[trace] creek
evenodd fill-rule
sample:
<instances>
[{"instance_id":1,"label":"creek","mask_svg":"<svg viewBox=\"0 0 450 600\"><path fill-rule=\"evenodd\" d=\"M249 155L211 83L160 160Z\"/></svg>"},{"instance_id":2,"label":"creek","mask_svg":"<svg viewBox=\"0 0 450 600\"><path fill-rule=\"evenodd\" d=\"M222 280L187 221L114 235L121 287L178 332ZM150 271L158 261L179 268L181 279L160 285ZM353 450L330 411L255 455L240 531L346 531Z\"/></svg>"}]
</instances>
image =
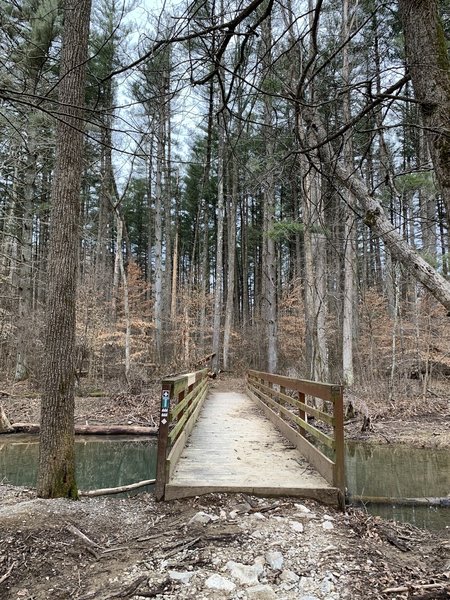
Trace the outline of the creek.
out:
<instances>
[{"instance_id":1,"label":"creek","mask_svg":"<svg viewBox=\"0 0 450 600\"><path fill-rule=\"evenodd\" d=\"M378 445L350 442L346 445L346 465L347 487L352 495L398 498L446 497L450 490L450 453L448 449L424 449L398 445ZM84 490L120 486L155 477L156 467L156 439L115 436L76 436L76 463L78 488ZM35 486L38 457L38 436L22 434L0 436L0 480L14 485ZM365 507L368 512L399 521L412 523L420 527L439 529L450 526L450 508L443 507L386 505L369 504ZM149 486L132 492L136 493L152 490Z\"/></svg>"}]
</instances>

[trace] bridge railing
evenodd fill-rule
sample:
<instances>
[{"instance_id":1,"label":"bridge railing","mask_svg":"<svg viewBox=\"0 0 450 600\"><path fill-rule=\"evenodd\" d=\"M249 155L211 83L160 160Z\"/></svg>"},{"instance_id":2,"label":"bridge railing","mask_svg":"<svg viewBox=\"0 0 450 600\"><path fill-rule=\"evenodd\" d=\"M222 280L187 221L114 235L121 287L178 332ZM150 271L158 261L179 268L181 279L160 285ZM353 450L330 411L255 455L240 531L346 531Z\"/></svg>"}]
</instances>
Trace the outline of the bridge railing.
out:
<instances>
[{"instance_id":1,"label":"bridge railing","mask_svg":"<svg viewBox=\"0 0 450 600\"><path fill-rule=\"evenodd\" d=\"M157 466L155 493L157 500L163 500L165 492L165 487L173 472L190 433L194 425L208 390L209 385L208 368L203 369L190 373L167 378L162 381L162 387L160 411L160 421L158 437Z\"/></svg>"},{"instance_id":2,"label":"bridge railing","mask_svg":"<svg viewBox=\"0 0 450 600\"><path fill-rule=\"evenodd\" d=\"M274 423L284 436L291 441L324 478L332 485L345 492L344 448L343 403L343 386L315 382L286 377L279 375L250 370L247 379L248 394L261 404L270 420ZM306 401L309 396L323 400L323 410L310 405ZM324 445L331 458L322 452ZM319 429L316 425L320 422L325 426ZM308 423L308 415L311 419Z\"/></svg>"}]
</instances>

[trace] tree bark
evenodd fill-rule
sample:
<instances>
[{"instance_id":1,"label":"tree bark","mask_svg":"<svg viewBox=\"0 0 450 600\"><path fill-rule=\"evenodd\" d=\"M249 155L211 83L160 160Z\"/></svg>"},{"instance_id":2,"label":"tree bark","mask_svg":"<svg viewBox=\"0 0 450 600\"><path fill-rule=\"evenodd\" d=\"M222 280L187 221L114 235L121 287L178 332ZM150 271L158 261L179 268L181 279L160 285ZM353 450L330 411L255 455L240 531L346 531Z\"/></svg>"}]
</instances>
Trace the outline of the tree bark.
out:
<instances>
[{"instance_id":1,"label":"tree bark","mask_svg":"<svg viewBox=\"0 0 450 600\"><path fill-rule=\"evenodd\" d=\"M263 192L263 227L262 278L262 294L263 308L262 313L264 321L264 339L267 340L266 357L267 372L272 373L277 372L278 360L277 282L276 254L275 241L272 235L275 219L275 145L273 125L273 108L272 97L268 94L264 96L263 115L264 120L263 137L265 149L265 166L266 172L264 177ZM262 29L262 42L264 77L263 83L272 76L272 25L270 17L263 22Z\"/></svg>"},{"instance_id":2,"label":"tree bark","mask_svg":"<svg viewBox=\"0 0 450 600\"><path fill-rule=\"evenodd\" d=\"M446 38L439 12L439 4L437 0L398 0L405 38L406 56L416 99L420 102L422 117L438 184L446 207L448 228L450 232L450 129L449 125L450 105L450 62Z\"/></svg>"},{"instance_id":3,"label":"tree bark","mask_svg":"<svg viewBox=\"0 0 450 600\"><path fill-rule=\"evenodd\" d=\"M225 130L224 117L223 112L219 112L218 117L218 155L217 184L218 188L217 195L217 207L216 211L217 217L216 265L216 269L214 301L213 324L212 350L215 355L213 361L213 369L217 370L219 366L219 356L221 325L221 321L223 298L223 244L224 222L224 162Z\"/></svg>"},{"instance_id":4,"label":"tree bark","mask_svg":"<svg viewBox=\"0 0 450 600\"><path fill-rule=\"evenodd\" d=\"M355 291L356 239L354 214L352 208L354 204L354 200L348 189L344 197L345 204L344 209L344 250L343 254L344 262L343 307L342 342L342 364L343 380L346 386L350 386L354 383L353 350ZM351 73L348 44L343 47L343 55L342 76L345 87L345 92L343 96L343 122L350 122L351 116L350 93ZM343 0L342 7L343 12L342 23L342 41L348 40L351 28L349 13L349 0ZM344 142L344 162L353 171L353 147L351 135L346 135Z\"/></svg>"},{"instance_id":5,"label":"tree bark","mask_svg":"<svg viewBox=\"0 0 450 600\"><path fill-rule=\"evenodd\" d=\"M237 174L237 158L233 156L232 163L232 190L229 199L227 215L228 227L227 226L228 234L227 247L228 253L227 294L226 300L223 347L223 368L228 371L229 365L229 354L231 334L234 314L235 271L236 243L236 222L237 200L238 189Z\"/></svg>"},{"instance_id":6,"label":"tree bark","mask_svg":"<svg viewBox=\"0 0 450 600\"><path fill-rule=\"evenodd\" d=\"M161 116L160 118L157 136L157 165L155 195L155 249L154 253L155 261L155 285L154 308L155 330L155 354L158 362L162 361L162 350L163 324L162 320L163 310L163 276L162 253L162 223L163 219L162 212L162 208L164 153L164 123Z\"/></svg>"},{"instance_id":7,"label":"tree bark","mask_svg":"<svg viewBox=\"0 0 450 600\"><path fill-rule=\"evenodd\" d=\"M80 198L83 155L83 114L85 79L91 4L90 0L66 0L64 7L64 27L58 99L64 109L65 116L58 121L56 140L56 163L51 195L52 207L51 220L52 224L48 268L48 297L46 309L46 323L44 343L45 359L41 408L41 428L37 492L38 496L47 498L62 497L77 498L77 488L75 479L74 434L75 325L76 291L80 217Z\"/></svg>"}]
</instances>

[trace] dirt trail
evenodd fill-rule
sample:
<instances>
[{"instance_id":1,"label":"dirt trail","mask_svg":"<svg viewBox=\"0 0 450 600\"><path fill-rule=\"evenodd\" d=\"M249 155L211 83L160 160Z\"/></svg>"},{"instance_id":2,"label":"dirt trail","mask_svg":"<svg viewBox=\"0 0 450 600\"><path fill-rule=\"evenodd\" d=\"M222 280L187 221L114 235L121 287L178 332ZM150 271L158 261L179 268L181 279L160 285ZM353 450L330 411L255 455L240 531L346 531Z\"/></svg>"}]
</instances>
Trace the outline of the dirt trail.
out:
<instances>
[{"instance_id":1,"label":"dirt trail","mask_svg":"<svg viewBox=\"0 0 450 600\"><path fill-rule=\"evenodd\" d=\"M126 499L112 498L84 499L80 502L35 499L32 491L0 485L0 600L50 600L107 600L115 598L208 599L348 600L445 598L450 581L450 539L408 526L395 526L356 510L345 514L309 501L303 502L289 498L273 499L218 494L168 503L156 503L151 495L145 494ZM407 586L412 593L384 591ZM431 584L435 596L423 595Z\"/></svg>"}]
</instances>

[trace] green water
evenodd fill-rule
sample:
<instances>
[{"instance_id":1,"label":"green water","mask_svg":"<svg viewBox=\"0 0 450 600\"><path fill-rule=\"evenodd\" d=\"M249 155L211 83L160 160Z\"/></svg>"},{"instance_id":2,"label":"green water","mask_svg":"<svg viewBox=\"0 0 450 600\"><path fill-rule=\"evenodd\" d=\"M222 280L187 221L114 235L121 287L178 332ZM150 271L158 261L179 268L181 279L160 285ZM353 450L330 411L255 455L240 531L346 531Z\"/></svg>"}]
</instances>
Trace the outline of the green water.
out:
<instances>
[{"instance_id":1,"label":"green water","mask_svg":"<svg viewBox=\"0 0 450 600\"><path fill-rule=\"evenodd\" d=\"M88 436L76 438L76 469L77 483L80 490L87 490L125 485L156 477L156 440L148 438L131 438L112 436ZM36 479L38 459L38 436L22 435L0 435L0 481L7 482L13 484L34 487L36 483ZM135 493L148 489L142 488Z\"/></svg>"},{"instance_id":2,"label":"green water","mask_svg":"<svg viewBox=\"0 0 450 600\"><path fill-rule=\"evenodd\" d=\"M450 452L446 449L424 449L398 445L375 445L349 442L346 446L346 473L347 487L351 495L397 498L446 497L450 492ZM378 505L372 504L367 506L368 512L401 522L409 522L417 526L435 529L450 527L450 507L414 507L391 505Z\"/></svg>"}]
</instances>

